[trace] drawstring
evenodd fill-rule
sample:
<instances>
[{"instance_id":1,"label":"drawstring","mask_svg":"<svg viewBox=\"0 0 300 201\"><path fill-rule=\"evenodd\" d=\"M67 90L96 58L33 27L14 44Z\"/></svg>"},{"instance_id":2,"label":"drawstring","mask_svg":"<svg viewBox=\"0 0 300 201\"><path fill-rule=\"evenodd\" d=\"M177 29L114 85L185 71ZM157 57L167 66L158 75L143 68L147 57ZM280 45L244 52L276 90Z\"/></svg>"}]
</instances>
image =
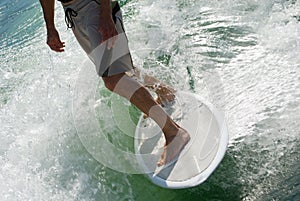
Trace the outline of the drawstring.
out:
<instances>
[{"instance_id":1,"label":"drawstring","mask_svg":"<svg viewBox=\"0 0 300 201\"><path fill-rule=\"evenodd\" d=\"M75 17L79 14L76 11L71 8L67 8L65 11L65 21L68 28L72 28L74 27L75 29L75 23L74 25L73 17ZM120 12L120 7L118 3L116 3L113 7L112 12L112 16L115 23L116 23L116 14L119 10ZM94 1L99 4L100 3L95 0Z\"/></svg>"},{"instance_id":2,"label":"drawstring","mask_svg":"<svg viewBox=\"0 0 300 201\"><path fill-rule=\"evenodd\" d=\"M77 12L70 8L67 8L65 12L65 21L67 25L68 28L72 28L76 26L75 25L72 17L76 17L78 14Z\"/></svg>"}]
</instances>

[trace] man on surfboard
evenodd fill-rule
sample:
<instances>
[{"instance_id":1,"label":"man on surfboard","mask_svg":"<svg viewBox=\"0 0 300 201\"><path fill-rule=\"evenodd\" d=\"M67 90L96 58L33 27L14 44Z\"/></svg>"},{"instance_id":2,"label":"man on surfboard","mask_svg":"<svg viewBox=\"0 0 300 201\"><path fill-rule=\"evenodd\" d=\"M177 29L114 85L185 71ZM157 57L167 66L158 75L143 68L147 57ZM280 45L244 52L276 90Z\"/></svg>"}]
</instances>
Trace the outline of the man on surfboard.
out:
<instances>
[{"instance_id":1,"label":"man on surfboard","mask_svg":"<svg viewBox=\"0 0 300 201\"><path fill-rule=\"evenodd\" d=\"M62 3L65 13L67 26L71 28L78 42L94 63L95 63L98 75L102 78L106 87L113 92L127 99L144 113L155 121L159 125L163 132L166 140L166 145L160 159L157 163L158 166L166 165L176 160L182 150L191 138L186 130L177 125L163 109L159 103L165 103L171 101L175 98L174 93L172 89L153 77L147 75L143 75L138 69L133 66L130 53L125 54L113 60L108 60L113 57L112 51L118 52L114 49L116 44L121 40L122 44L126 43L126 47L122 46L122 50L127 48L127 39L120 36L125 35L120 8L117 1L103 0L57 0ZM65 43L60 40L59 34L55 27L54 20L54 14L55 0L40 0L43 12L47 30L47 44L53 51L60 52L64 52ZM160 101L155 101L145 86L154 89Z\"/></svg>"}]
</instances>

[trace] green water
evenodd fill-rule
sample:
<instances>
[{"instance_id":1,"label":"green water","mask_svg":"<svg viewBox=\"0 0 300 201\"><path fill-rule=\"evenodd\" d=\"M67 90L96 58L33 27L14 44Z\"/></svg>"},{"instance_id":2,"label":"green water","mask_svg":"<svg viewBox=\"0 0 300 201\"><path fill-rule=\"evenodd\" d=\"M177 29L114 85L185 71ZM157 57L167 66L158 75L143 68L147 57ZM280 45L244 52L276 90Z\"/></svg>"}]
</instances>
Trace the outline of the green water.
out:
<instances>
[{"instance_id":1,"label":"green water","mask_svg":"<svg viewBox=\"0 0 300 201\"><path fill-rule=\"evenodd\" d=\"M38 1L4 0L0 2L0 67L0 200L54 200L119 201L123 200L146 201L170 200L175 201L190 201L281 200L300 200L299 172L300 96L300 48L299 1L275 0L260 1L248 0L201 1L197 0L178 0L174 1L136 0L120 1L123 11L125 25L134 62L139 67L181 90L194 92L214 104L220 111L224 112L229 129L230 139L227 153L219 166L206 182L194 188L179 190L164 189L154 185L143 175L134 175L117 172L102 165L87 150L77 133L72 111L73 96L79 72L87 58L74 39L70 30L66 30L63 12L59 4L56 8L56 21L62 40L66 42L66 52L61 54L51 52L45 43L46 36L41 9ZM131 121L137 123L140 113L136 108L113 95L104 88L103 83L99 80L95 98L98 104L95 115L103 134L114 146L129 152L133 152L133 138L124 134L116 122L107 124L112 118L112 102L119 108L128 109ZM132 131L132 125L123 127ZM98 154L109 154L104 151ZM119 160L112 157L111 161Z\"/></svg>"}]
</instances>

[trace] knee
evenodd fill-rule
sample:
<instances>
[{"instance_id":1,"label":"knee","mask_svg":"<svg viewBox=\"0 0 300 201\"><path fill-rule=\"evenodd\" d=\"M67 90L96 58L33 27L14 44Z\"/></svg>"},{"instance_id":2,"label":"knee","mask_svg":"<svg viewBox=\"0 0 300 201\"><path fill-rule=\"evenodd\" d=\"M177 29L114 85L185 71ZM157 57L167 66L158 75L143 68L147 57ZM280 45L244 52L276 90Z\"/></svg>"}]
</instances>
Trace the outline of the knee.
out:
<instances>
[{"instance_id":1,"label":"knee","mask_svg":"<svg viewBox=\"0 0 300 201\"><path fill-rule=\"evenodd\" d=\"M116 85L114 81L114 80L109 77L104 77L101 79L103 79L105 87L111 91L113 91Z\"/></svg>"},{"instance_id":2,"label":"knee","mask_svg":"<svg viewBox=\"0 0 300 201\"><path fill-rule=\"evenodd\" d=\"M118 82L122 77L125 74L121 73L123 74L112 75L114 76L102 77L102 78L104 82L105 87L111 91L115 91L114 90Z\"/></svg>"}]
</instances>

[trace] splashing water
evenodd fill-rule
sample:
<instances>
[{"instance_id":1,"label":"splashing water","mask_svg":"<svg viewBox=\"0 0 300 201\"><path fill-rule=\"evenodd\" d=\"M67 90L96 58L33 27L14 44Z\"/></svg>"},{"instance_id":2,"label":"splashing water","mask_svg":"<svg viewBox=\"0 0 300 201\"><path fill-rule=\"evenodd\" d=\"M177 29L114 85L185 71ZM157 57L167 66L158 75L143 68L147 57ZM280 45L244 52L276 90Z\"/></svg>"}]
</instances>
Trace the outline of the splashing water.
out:
<instances>
[{"instance_id":1,"label":"splashing water","mask_svg":"<svg viewBox=\"0 0 300 201\"><path fill-rule=\"evenodd\" d=\"M124 12L124 19L130 47L135 64L180 90L193 91L217 106L226 115L230 136L230 145L222 163L212 176L203 184L195 188L178 191L163 189L153 185L143 175L132 175L116 172L97 162L87 151L77 135L72 114L72 100L75 84L83 61L87 58L74 39L70 31L66 31L63 12L59 5L56 9L56 21L62 40L66 42L66 53L58 54L50 51L45 43L46 36L41 9L37 1L3 0L0 4L0 48L1 63L0 78L0 200L137 200L141 201L160 200L300 200L299 174L300 94L300 12L300 2L295 0L236 0L212 1L182 0L170 1L136 0L120 1ZM101 81L98 84L99 92L97 96L99 125L113 144L127 151L132 151L133 139L122 135L116 124L102 124L112 118L110 104L116 97L105 89ZM134 123L140 114L135 108L125 102L124 107L129 108Z\"/></svg>"}]
</instances>

